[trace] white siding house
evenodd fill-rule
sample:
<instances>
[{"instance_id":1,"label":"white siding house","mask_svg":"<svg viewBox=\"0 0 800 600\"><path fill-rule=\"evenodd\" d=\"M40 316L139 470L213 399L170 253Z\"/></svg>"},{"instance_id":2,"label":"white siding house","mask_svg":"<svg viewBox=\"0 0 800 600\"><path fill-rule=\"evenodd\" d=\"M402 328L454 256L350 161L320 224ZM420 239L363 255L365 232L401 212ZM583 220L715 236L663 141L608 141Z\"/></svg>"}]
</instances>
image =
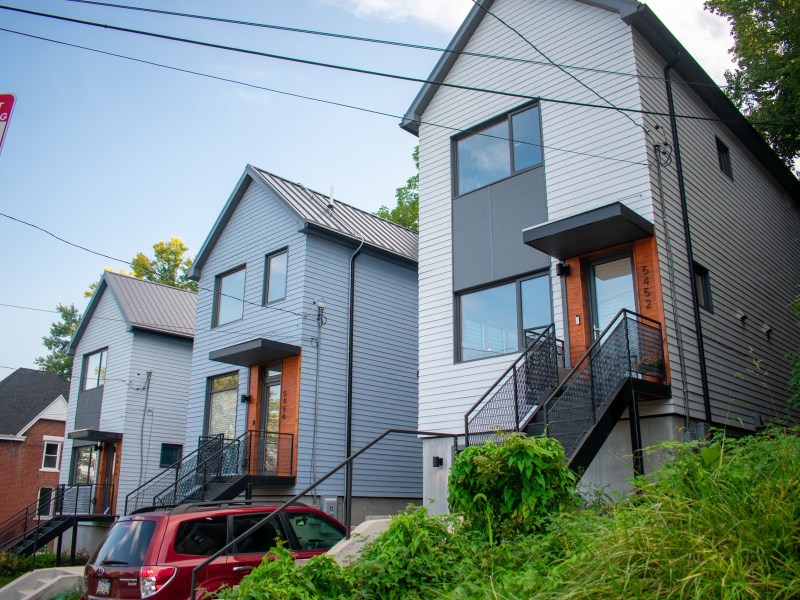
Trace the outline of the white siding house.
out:
<instances>
[{"instance_id":1,"label":"white siding house","mask_svg":"<svg viewBox=\"0 0 800 600\"><path fill-rule=\"evenodd\" d=\"M798 182L647 6L631 0L478 0L400 124L420 139L419 297L420 429L465 432L465 414L513 362L523 374L522 393L533 385L520 357L526 328L554 324L555 334L564 343L566 366L601 374L586 352L619 309L626 308L639 337L628 335L625 377L635 403L609 401L609 422L599 417L572 451L592 481L618 483L631 473L629 457L638 444L703 433L708 425L726 425L748 431L785 413L788 366L783 355L797 346L798 332L788 306L800 279ZM560 418L581 420L585 411L568 399L578 388L579 371L563 377L550 398L520 400L510 426L495 414L483 428L534 430L524 416L531 410L554 432L557 426L542 406L570 407ZM450 456L442 440L426 442L424 496L437 498L435 509L446 509L443 472L431 467L428 455ZM664 349L643 348L644 329L662 337ZM688 218L684 219L676 165L680 157ZM667 101L667 74L672 81L673 112ZM636 408L641 418L628 419L627 408ZM604 335L590 352L595 355L606 342ZM678 126L673 137L671 112Z\"/></svg>"}]
</instances>

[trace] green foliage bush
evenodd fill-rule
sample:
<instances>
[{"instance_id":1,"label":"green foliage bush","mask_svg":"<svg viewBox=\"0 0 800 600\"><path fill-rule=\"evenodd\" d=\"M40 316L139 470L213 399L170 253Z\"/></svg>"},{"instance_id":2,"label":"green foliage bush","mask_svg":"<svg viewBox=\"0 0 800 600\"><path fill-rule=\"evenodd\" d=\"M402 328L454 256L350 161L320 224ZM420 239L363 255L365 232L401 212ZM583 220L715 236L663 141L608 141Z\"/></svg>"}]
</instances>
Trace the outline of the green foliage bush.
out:
<instances>
[{"instance_id":1,"label":"green foliage bush","mask_svg":"<svg viewBox=\"0 0 800 600\"><path fill-rule=\"evenodd\" d=\"M457 456L451 469L448 489L450 511L464 515L465 522L474 529L483 530L502 538L509 538L518 534L542 531L550 517L574 506L576 477L567 467L563 447L555 439L544 437L526 437L522 434L509 435L499 445L489 441L484 446L470 446Z\"/></svg>"}]
</instances>

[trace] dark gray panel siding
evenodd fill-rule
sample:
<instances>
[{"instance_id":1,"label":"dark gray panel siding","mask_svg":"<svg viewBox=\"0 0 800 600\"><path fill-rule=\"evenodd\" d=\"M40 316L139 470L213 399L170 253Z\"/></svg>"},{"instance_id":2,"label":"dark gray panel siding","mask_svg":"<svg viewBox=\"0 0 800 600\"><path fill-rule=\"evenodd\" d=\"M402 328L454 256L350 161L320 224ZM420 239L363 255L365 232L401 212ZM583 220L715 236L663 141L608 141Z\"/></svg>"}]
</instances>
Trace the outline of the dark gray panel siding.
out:
<instances>
[{"instance_id":1,"label":"dark gray panel siding","mask_svg":"<svg viewBox=\"0 0 800 600\"><path fill-rule=\"evenodd\" d=\"M457 291L548 267L550 263L549 257L522 244L522 229L547 221L548 217L544 168L538 167L453 199L453 289Z\"/></svg>"},{"instance_id":2,"label":"dark gray panel siding","mask_svg":"<svg viewBox=\"0 0 800 600\"><path fill-rule=\"evenodd\" d=\"M83 390L79 393L77 403L75 415L74 426L74 430L89 429L98 429L100 422L102 406L102 402L104 386L88 390Z\"/></svg>"}]
</instances>

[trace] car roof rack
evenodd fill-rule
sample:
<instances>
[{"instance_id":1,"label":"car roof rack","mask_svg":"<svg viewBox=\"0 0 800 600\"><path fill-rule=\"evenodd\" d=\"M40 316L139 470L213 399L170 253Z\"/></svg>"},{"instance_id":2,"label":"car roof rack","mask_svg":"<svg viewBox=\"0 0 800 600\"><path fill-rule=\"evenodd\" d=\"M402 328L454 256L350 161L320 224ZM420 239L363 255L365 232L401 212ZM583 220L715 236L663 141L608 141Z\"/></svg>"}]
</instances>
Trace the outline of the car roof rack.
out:
<instances>
[{"instance_id":1,"label":"car roof rack","mask_svg":"<svg viewBox=\"0 0 800 600\"><path fill-rule=\"evenodd\" d=\"M169 507L164 507L169 509L169 514L181 514L191 512L199 512L205 510L221 509L252 506L253 507L270 507L277 508L280 504L275 501L265 500L248 500L229 500L200 502L186 503ZM292 506L307 506L304 502L293 502Z\"/></svg>"}]
</instances>

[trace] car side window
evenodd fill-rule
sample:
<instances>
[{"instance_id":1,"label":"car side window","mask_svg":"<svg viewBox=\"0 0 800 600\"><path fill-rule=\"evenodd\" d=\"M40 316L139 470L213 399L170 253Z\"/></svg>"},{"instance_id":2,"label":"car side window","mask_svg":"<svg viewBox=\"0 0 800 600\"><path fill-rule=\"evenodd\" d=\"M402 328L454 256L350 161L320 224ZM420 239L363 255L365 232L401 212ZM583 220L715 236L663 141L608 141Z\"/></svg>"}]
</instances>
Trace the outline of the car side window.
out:
<instances>
[{"instance_id":1,"label":"car side window","mask_svg":"<svg viewBox=\"0 0 800 600\"><path fill-rule=\"evenodd\" d=\"M345 537L345 533L343 528L334 522L318 515L307 513L288 513L287 517L298 540L300 549L305 550L328 550Z\"/></svg>"},{"instance_id":2,"label":"car side window","mask_svg":"<svg viewBox=\"0 0 800 600\"><path fill-rule=\"evenodd\" d=\"M253 534L238 543L236 549L236 554L248 554L252 553L265 554L277 545L276 539L285 540L286 538L277 519L262 527ZM266 514L257 515L235 516L233 520L233 536L237 537L266 517Z\"/></svg>"},{"instance_id":3,"label":"car side window","mask_svg":"<svg viewBox=\"0 0 800 600\"><path fill-rule=\"evenodd\" d=\"M209 556L224 547L226 543L227 523L227 517L206 517L181 523L177 530L174 548L178 554Z\"/></svg>"}]
</instances>

